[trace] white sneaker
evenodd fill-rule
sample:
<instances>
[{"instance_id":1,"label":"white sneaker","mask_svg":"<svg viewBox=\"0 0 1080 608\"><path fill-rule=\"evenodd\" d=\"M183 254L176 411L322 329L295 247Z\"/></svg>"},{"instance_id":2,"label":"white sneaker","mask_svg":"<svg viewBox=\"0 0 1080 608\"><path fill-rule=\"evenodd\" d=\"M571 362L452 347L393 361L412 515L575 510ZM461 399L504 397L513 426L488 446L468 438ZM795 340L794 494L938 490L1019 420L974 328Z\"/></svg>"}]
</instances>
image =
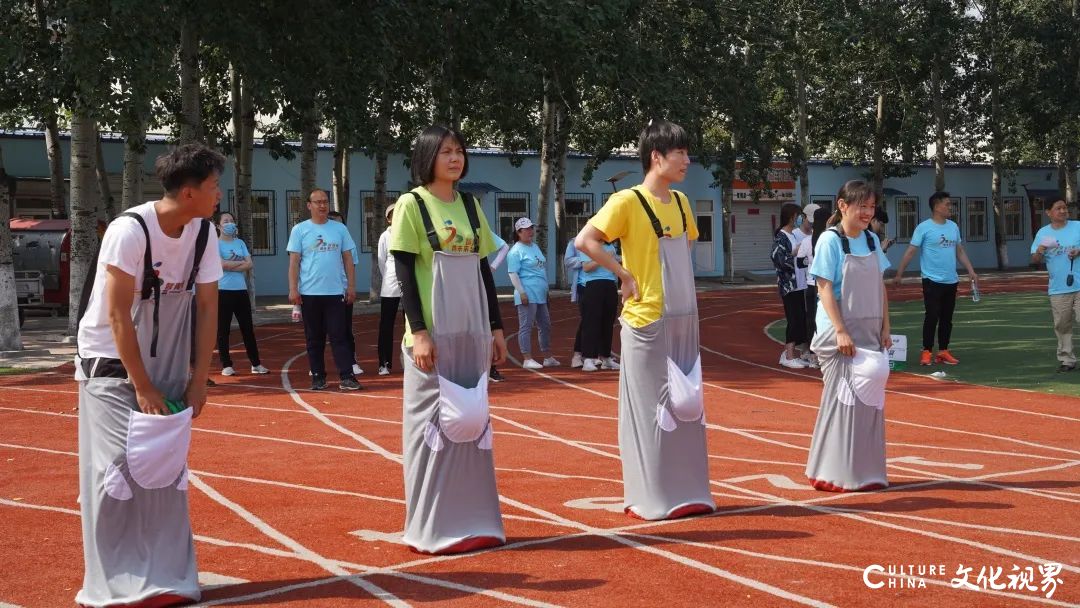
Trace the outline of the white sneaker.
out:
<instances>
[{"instance_id":1,"label":"white sneaker","mask_svg":"<svg viewBox=\"0 0 1080 608\"><path fill-rule=\"evenodd\" d=\"M232 376L236 374L235 370L232 366L228 366L228 367L223 368L221 372L221 375L226 376Z\"/></svg>"},{"instance_id":2,"label":"white sneaker","mask_svg":"<svg viewBox=\"0 0 1080 608\"><path fill-rule=\"evenodd\" d=\"M786 353L782 353L779 362L782 366L794 369L803 369L809 366L807 363L801 359L797 358L791 359L787 359Z\"/></svg>"},{"instance_id":3,"label":"white sneaker","mask_svg":"<svg viewBox=\"0 0 1080 608\"><path fill-rule=\"evenodd\" d=\"M571 364L571 368L579 368L583 366L584 361L582 356L580 352L574 352L572 358Z\"/></svg>"},{"instance_id":4,"label":"white sneaker","mask_svg":"<svg viewBox=\"0 0 1080 608\"><path fill-rule=\"evenodd\" d=\"M531 358L526 358L522 364L522 367L526 369L535 370L543 369L543 365Z\"/></svg>"},{"instance_id":5,"label":"white sneaker","mask_svg":"<svg viewBox=\"0 0 1080 608\"><path fill-rule=\"evenodd\" d=\"M585 359L582 366L582 371L587 372L593 372L598 370L597 360L591 359Z\"/></svg>"},{"instance_id":6,"label":"white sneaker","mask_svg":"<svg viewBox=\"0 0 1080 608\"><path fill-rule=\"evenodd\" d=\"M384 365L385 366L380 366L378 371L378 375L381 376L389 375L391 373L388 367Z\"/></svg>"},{"instance_id":7,"label":"white sneaker","mask_svg":"<svg viewBox=\"0 0 1080 608\"><path fill-rule=\"evenodd\" d=\"M602 359L600 368L604 370L620 370L620 364L615 361L611 356L606 358Z\"/></svg>"},{"instance_id":8,"label":"white sneaker","mask_svg":"<svg viewBox=\"0 0 1080 608\"><path fill-rule=\"evenodd\" d=\"M270 370L262 365L260 364L251 368L251 374L268 374Z\"/></svg>"},{"instance_id":9,"label":"white sneaker","mask_svg":"<svg viewBox=\"0 0 1080 608\"><path fill-rule=\"evenodd\" d=\"M352 372L354 376L358 376L363 374L364 372L363 371L358 364L354 363L352 367Z\"/></svg>"},{"instance_id":10,"label":"white sneaker","mask_svg":"<svg viewBox=\"0 0 1080 608\"><path fill-rule=\"evenodd\" d=\"M806 360L808 368L816 369L820 369L820 364L816 355L811 353L810 353Z\"/></svg>"},{"instance_id":11,"label":"white sneaker","mask_svg":"<svg viewBox=\"0 0 1080 608\"><path fill-rule=\"evenodd\" d=\"M546 357L543 362L543 367L555 367L560 365L559 361L553 357Z\"/></svg>"}]
</instances>

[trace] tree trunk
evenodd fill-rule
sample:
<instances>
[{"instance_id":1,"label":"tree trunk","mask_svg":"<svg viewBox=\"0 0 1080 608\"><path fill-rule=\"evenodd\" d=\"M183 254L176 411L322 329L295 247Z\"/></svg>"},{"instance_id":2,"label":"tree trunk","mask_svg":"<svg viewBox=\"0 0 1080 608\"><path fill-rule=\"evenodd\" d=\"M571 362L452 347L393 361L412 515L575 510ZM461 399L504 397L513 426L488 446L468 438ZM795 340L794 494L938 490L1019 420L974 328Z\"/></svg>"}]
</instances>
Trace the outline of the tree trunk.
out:
<instances>
[{"instance_id":1,"label":"tree trunk","mask_svg":"<svg viewBox=\"0 0 1080 608\"><path fill-rule=\"evenodd\" d=\"M1078 156L1080 156L1077 145L1067 145L1064 154L1064 185L1062 191L1073 217L1076 217L1076 213L1078 204L1077 180Z\"/></svg>"},{"instance_id":2,"label":"tree trunk","mask_svg":"<svg viewBox=\"0 0 1080 608\"><path fill-rule=\"evenodd\" d=\"M97 133L95 139L96 168L95 173L98 185L101 203L102 202L99 213L101 219L106 223L110 222L118 213L116 202L112 194L110 182L108 176L107 166L104 159L100 133Z\"/></svg>"},{"instance_id":3,"label":"tree trunk","mask_svg":"<svg viewBox=\"0 0 1080 608\"><path fill-rule=\"evenodd\" d=\"M810 187L808 166L809 148L807 130L807 101L805 77L805 67L802 60L801 45L801 22L797 22L795 35L796 39L796 48L800 49L799 56L796 61L795 69L797 111L797 121L796 126L797 132L798 158L797 170L800 187L800 201L803 208L810 203ZM813 218L808 218L811 222Z\"/></svg>"},{"instance_id":4,"label":"tree trunk","mask_svg":"<svg viewBox=\"0 0 1080 608\"><path fill-rule=\"evenodd\" d=\"M234 201L232 211L240 227L246 230L240 237L248 239L247 244L251 245L250 236L246 231L253 228L250 222L244 218L250 218L250 207L252 176L253 140L255 123L253 102L249 86L235 66L230 66L230 100L234 148ZM253 319L257 317L255 270L254 266L243 273L249 294L250 307Z\"/></svg>"},{"instance_id":5,"label":"tree trunk","mask_svg":"<svg viewBox=\"0 0 1080 608\"><path fill-rule=\"evenodd\" d=\"M199 54L199 36L192 17L188 16L182 20L180 36L180 71L181 115L179 119L179 143L184 144L204 141L205 137L201 118Z\"/></svg>"},{"instance_id":6,"label":"tree trunk","mask_svg":"<svg viewBox=\"0 0 1080 608\"><path fill-rule=\"evenodd\" d=\"M143 202L143 163L145 154L146 128L145 122L141 122L141 115L139 124L132 126L125 136L123 171L123 180L121 202L122 209L126 210Z\"/></svg>"},{"instance_id":7,"label":"tree trunk","mask_svg":"<svg viewBox=\"0 0 1080 608\"><path fill-rule=\"evenodd\" d=\"M553 170L553 180L555 188L555 223L556 227L555 252L550 258L560 260L555 264L556 272L556 284L561 290L569 287L562 258L569 237L566 233L565 216L565 184L566 162L569 132L569 125L566 105L561 96L556 105L554 128L554 138L555 156ZM543 242L542 245L547 252L550 243Z\"/></svg>"},{"instance_id":8,"label":"tree trunk","mask_svg":"<svg viewBox=\"0 0 1080 608\"><path fill-rule=\"evenodd\" d=\"M872 173L872 179L877 201L883 201L884 164L885 144L884 139L886 94L880 90L877 97L877 109L876 114L873 146Z\"/></svg>"},{"instance_id":9,"label":"tree trunk","mask_svg":"<svg viewBox=\"0 0 1080 608\"><path fill-rule=\"evenodd\" d=\"M51 216L55 218L65 218L68 214L64 198L64 189L63 158L57 123L57 115L53 112L49 112L44 119L46 145L50 171L50 202Z\"/></svg>"},{"instance_id":10,"label":"tree trunk","mask_svg":"<svg viewBox=\"0 0 1080 608\"><path fill-rule=\"evenodd\" d=\"M77 334L80 299L82 295L82 287L88 272L94 272L93 260L99 245L97 227L100 207L99 192L95 179L97 160L95 145L97 130L94 120L85 109L75 109L71 124L71 159L70 174L71 240L69 291L69 309L68 330L70 335Z\"/></svg>"},{"instance_id":11,"label":"tree trunk","mask_svg":"<svg viewBox=\"0 0 1080 608\"><path fill-rule=\"evenodd\" d=\"M332 177L333 181L334 199L336 208L347 222L349 203L348 197L349 181L349 151L348 146L340 134L338 128L334 129L334 141L333 170Z\"/></svg>"},{"instance_id":12,"label":"tree trunk","mask_svg":"<svg viewBox=\"0 0 1080 608\"><path fill-rule=\"evenodd\" d=\"M393 100L384 90L380 103L375 142L375 165L374 182L375 200L372 220L375 226L374 233L380 235L385 229L386 187L388 167L388 153L391 141L391 114L393 107ZM381 291L383 276L383 268L379 265L377 243L370 243L372 268L370 281L369 302L375 303L381 296Z\"/></svg>"},{"instance_id":13,"label":"tree trunk","mask_svg":"<svg viewBox=\"0 0 1080 608\"><path fill-rule=\"evenodd\" d=\"M12 193L4 165L2 148L0 148L0 351L13 351L23 349L22 345L17 296L14 271L12 235L10 229L10 205Z\"/></svg>"},{"instance_id":14,"label":"tree trunk","mask_svg":"<svg viewBox=\"0 0 1080 608\"><path fill-rule=\"evenodd\" d=\"M936 53L932 60L931 83L932 106L935 125L935 156L934 160L935 176L935 191L944 191L946 186L945 172L946 144L945 115L941 82L941 73L940 58Z\"/></svg>"},{"instance_id":15,"label":"tree trunk","mask_svg":"<svg viewBox=\"0 0 1080 608\"><path fill-rule=\"evenodd\" d=\"M556 111L552 93L552 85L549 79L545 77L545 90L542 108L541 121L543 131L540 158L541 163L539 189L537 207L537 216L534 221L536 225L535 240L546 247L547 241L547 220L549 200L552 178L552 167L555 147L554 136L555 115Z\"/></svg>"},{"instance_id":16,"label":"tree trunk","mask_svg":"<svg viewBox=\"0 0 1080 608\"><path fill-rule=\"evenodd\" d=\"M998 34L997 0L989 0L987 7L989 17L986 29L990 38L990 121L992 165L992 200L995 228L995 247L998 270L1004 270L1008 264L1007 246L1004 235L1004 218L1001 188L1002 158L1004 145L1001 124L1000 82L998 54Z\"/></svg>"},{"instance_id":17,"label":"tree trunk","mask_svg":"<svg viewBox=\"0 0 1080 608\"><path fill-rule=\"evenodd\" d=\"M317 157L317 149L319 129L317 111L313 106L305 110L301 144L301 194L305 201L316 187Z\"/></svg>"}]
</instances>

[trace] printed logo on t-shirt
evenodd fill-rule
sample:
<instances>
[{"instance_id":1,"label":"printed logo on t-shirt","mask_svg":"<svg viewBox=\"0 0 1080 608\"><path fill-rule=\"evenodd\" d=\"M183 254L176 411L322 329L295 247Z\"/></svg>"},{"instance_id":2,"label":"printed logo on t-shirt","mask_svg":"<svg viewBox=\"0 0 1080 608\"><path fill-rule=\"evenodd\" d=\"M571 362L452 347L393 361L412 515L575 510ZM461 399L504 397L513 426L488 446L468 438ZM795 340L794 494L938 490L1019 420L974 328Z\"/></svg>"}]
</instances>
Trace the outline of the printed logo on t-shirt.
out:
<instances>
[{"instance_id":1,"label":"printed logo on t-shirt","mask_svg":"<svg viewBox=\"0 0 1080 608\"><path fill-rule=\"evenodd\" d=\"M160 291L162 295L173 293L178 293L186 290L186 281L180 282L174 282L166 283L161 281L160 276L160 268L164 263L160 261L153 264L155 277L157 277L160 284ZM137 293L141 293L141 284L139 284L134 291Z\"/></svg>"},{"instance_id":2,"label":"printed logo on t-shirt","mask_svg":"<svg viewBox=\"0 0 1080 608\"><path fill-rule=\"evenodd\" d=\"M956 241L949 239L946 234L941 234L939 243L939 247L944 248L953 248L957 245Z\"/></svg>"},{"instance_id":3,"label":"printed logo on t-shirt","mask_svg":"<svg viewBox=\"0 0 1080 608\"><path fill-rule=\"evenodd\" d=\"M314 253L335 252L340 250L340 245L336 243L330 243L326 242L321 234L316 235L316 241L309 249L310 252Z\"/></svg>"},{"instance_id":4,"label":"printed logo on t-shirt","mask_svg":"<svg viewBox=\"0 0 1080 608\"><path fill-rule=\"evenodd\" d=\"M444 249L456 253L471 253L473 250L473 240L471 237L467 238L458 233L457 229L453 224L452 219L445 219L442 229L448 232L446 238L441 241Z\"/></svg>"},{"instance_id":5,"label":"printed logo on t-shirt","mask_svg":"<svg viewBox=\"0 0 1080 608\"><path fill-rule=\"evenodd\" d=\"M670 226L664 226L662 230L664 237L673 238L672 234L672 230Z\"/></svg>"}]
</instances>

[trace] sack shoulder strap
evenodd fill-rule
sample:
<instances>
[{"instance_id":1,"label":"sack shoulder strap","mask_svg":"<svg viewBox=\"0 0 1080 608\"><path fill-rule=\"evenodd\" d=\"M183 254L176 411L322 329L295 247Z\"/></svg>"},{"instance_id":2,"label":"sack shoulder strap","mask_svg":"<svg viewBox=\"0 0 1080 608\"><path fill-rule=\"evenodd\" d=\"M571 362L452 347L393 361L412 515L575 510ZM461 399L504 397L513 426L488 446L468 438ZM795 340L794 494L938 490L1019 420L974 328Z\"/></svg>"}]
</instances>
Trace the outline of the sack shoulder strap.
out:
<instances>
[{"instance_id":1,"label":"sack shoulder strap","mask_svg":"<svg viewBox=\"0 0 1080 608\"><path fill-rule=\"evenodd\" d=\"M194 256L194 260L187 284L186 289L191 290L194 286L197 274L199 270L200 264L207 245L210 227L210 223L208 219L203 219L200 225L200 229L197 236Z\"/></svg>"},{"instance_id":2,"label":"sack shoulder strap","mask_svg":"<svg viewBox=\"0 0 1080 608\"><path fill-rule=\"evenodd\" d=\"M842 250L845 255L850 255L851 253L849 239L838 227L835 226L829 229L829 230L837 234L841 241ZM868 248L871 253L876 252L876 246L873 238L871 235L869 230L864 230L864 234L866 239Z\"/></svg>"},{"instance_id":3,"label":"sack shoulder strap","mask_svg":"<svg viewBox=\"0 0 1080 608\"><path fill-rule=\"evenodd\" d=\"M441 251L441 244L439 240L438 235L434 226L428 209L424 200L419 194L414 191L409 192L415 199L417 203L419 212L427 235L428 241L434 251Z\"/></svg>"},{"instance_id":4,"label":"sack shoulder strap","mask_svg":"<svg viewBox=\"0 0 1080 608\"><path fill-rule=\"evenodd\" d=\"M655 213L642 194L635 188L631 189L637 197L646 213L655 232L658 238L663 238L664 236L661 223ZM678 206L682 222L683 233L686 233L688 225L686 215L681 198L675 190L670 191Z\"/></svg>"},{"instance_id":5,"label":"sack shoulder strap","mask_svg":"<svg viewBox=\"0 0 1080 608\"><path fill-rule=\"evenodd\" d=\"M478 253L480 249L480 240L481 236L480 223L477 208L477 202L471 193L461 192L461 194L472 232L473 232L473 252Z\"/></svg>"}]
</instances>

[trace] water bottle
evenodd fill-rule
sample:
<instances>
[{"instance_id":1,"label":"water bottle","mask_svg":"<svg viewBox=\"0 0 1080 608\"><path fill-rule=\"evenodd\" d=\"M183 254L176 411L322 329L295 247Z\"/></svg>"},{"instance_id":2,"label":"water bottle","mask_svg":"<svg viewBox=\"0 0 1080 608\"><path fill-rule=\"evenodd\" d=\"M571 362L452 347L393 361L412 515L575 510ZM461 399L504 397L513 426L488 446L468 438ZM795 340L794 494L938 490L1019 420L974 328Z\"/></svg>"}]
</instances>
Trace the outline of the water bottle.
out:
<instances>
[{"instance_id":1,"label":"water bottle","mask_svg":"<svg viewBox=\"0 0 1080 608\"><path fill-rule=\"evenodd\" d=\"M292 322L296 323L300 322L301 318L301 305L295 305L292 307L291 318Z\"/></svg>"},{"instance_id":2,"label":"water bottle","mask_svg":"<svg viewBox=\"0 0 1080 608\"><path fill-rule=\"evenodd\" d=\"M973 279L971 282L971 296L973 302L978 303L981 299L979 290L977 282Z\"/></svg>"}]
</instances>

